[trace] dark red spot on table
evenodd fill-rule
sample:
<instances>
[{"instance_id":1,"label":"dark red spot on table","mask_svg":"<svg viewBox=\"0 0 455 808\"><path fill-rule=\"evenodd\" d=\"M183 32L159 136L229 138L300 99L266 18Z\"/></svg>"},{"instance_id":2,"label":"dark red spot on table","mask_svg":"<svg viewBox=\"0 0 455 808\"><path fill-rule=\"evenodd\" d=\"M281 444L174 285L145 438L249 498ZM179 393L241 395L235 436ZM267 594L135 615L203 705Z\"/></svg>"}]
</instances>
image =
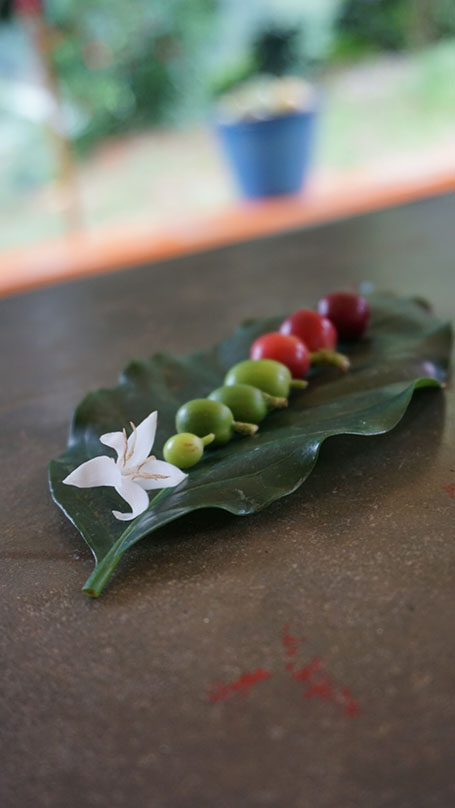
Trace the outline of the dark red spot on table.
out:
<instances>
[{"instance_id":1,"label":"dark red spot on table","mask_svg":"<svg viewBox=\"0 0 455 808\"><path fill-rule=\"evenodd\" d=\"M305 687L303 696L307 699L318 699L330 702L342 709L345 716L351 718L357 716L360 712L360 708L358 704L347 687L340 687L335 684L330 674L324 671L321 659L315 656L308 664L300 668L293 668L291 672L291 676L294 681L302 683Z\"/></svg>"},{"instance_id":2,"label":"dark red spot on table","mask_svg":"<svg viewBox=\"0 0 455 808\"><path fill-rule=\"evenodd\" d=\"M304 636L298 637L290 633L290 624L288 623L283 626L281 635L282 639L282 643L288 658L295 656L297 652L298 644L305 642L306 638Z\"/></svg>"},{"instance_id":3,"label":"dark red spot on table","mask_svg":"<svg viewBox=\"0 0 455 808\"><path fill-rule=\"evenodd\" d=\"M237 679L230 683L219 682L213 686L208 697L212 703L217 703L236 693L246 695L250 692L251 688L259 683L269 679L274 675L270 672L262 668L259 668L251 672L245 672Z\"/></svg>"}]
</instances>

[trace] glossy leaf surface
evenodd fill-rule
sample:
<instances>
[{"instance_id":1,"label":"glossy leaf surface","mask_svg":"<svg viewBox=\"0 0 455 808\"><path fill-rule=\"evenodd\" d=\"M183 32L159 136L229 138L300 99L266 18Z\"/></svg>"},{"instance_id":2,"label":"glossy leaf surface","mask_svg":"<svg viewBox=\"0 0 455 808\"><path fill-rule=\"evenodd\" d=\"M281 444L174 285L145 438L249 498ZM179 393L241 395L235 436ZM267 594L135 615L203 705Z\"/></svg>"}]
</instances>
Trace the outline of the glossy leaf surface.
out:
<instances>
[{"instance_id":1,"label":"glossy leaf surface","mask_svg":"<svg viewBox=\"0 0 455 808\"><path fill-rule=\"evenodd\" d=\"M226 371L235 363L247 357L251 343L258 335L277 328L284 316L251 322L238 329L234 335L217 346L189 356L173 357L164 353L131 362L122 375L118 386L89 394L75 410L67 451L50 464L50 484L53 498L82 535L94 554L97 566L83 588L87 595L98 596L124 552L135 543L161 526L195 509L217 507L242 516L253 513L296 490L309 475L316 461L321 443L328 437L341 434L376 435L391 430L402 417L416 388L426 386L440 387L446 377L451 338L450 327L433 316L424 301L376 295L370 297L372 317L367 335L358 343L340 347L351 358L351 370L345 375L334 369L322 369L312 372L309 389L292 393L288 408L269 414L254 437L238 437L223 447L206 451L200 464L191 469L187 480L178 487L160 492L147 510L127 526L113 517L111 510L125 505L111 488L79 489L61 482L70 471L89 458L110 452L98 440L104 432L120 430L131 421L138 423L153 410L158 410L158 431L153 451L159 456L166 439L175 432L174 419L178 407L189 399L205 396L221 384Z\"/></svg>"}]
</instances>

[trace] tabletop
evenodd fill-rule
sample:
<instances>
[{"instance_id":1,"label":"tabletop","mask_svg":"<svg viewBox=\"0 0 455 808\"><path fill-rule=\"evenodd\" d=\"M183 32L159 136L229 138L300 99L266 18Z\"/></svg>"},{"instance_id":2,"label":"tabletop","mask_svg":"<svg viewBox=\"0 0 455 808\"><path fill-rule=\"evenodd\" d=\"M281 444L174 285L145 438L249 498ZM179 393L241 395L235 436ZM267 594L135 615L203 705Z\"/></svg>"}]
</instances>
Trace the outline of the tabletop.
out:
<instances>
[{"instance_id":1,"label":"tabletop","mask_svg":"<svg viewBox=\"0 0 455 808\"><path fill-rule=\"evenodd\" d=\"M93 564L82 538L50 500L46 464L64 449L72 411L87 391L112 384L129 359L159 351L189 353L227 337L243 319L279 313L314 303L325 292L369 282L378 288L429 299L440 318L452 319L455 290L453 196L446 195L383 211L46 289L0 301L2 360L1 446L4 465L2 489L1 594L1 797L3 808L51 808L139 806L146 808L358 808L447 808L455 798L452 752L454 716L453 586L455 487L453 390L418 390L400 424L386 436L329 438L312 474L298 491L257 514L242 519L217 510L197 512L163 528L131 550L98 601L80 592ZM298 664L299 676L292 676L290 660Z\"/></svg>"}]
</instances>

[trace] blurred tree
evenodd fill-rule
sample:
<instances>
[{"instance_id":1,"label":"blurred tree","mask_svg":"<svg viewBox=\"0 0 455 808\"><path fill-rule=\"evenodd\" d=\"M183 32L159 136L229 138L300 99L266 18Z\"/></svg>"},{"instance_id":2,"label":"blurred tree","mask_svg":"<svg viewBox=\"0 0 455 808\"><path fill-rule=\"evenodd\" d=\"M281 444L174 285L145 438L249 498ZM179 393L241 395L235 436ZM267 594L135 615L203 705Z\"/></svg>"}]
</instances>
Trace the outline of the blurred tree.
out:
<instances>
[{"instance_id":1,"label":"blurred tree","mask_svg":"<svg viewBox=\"0 0 455 808\"><path fill-rule=\"evenodd\" d=\"M337 47L340 52L348 56L356 52L363 52L368 49L402 50L415 45L424 45L443 37L455 34L455 0L346 0L342 8L338 23L339 31Z\"/></svg>"},{"instance_id":2,"label":"blurred tree","mask_svg":"<svg viewBox=\"0 0 455 808\"><path fill-rule=\"evenodd\" d=\"M203 97L201 46L211 27L216 0L156 0L152 3L147 0L58 0L46 0L45 7L46 18L53 31L52 57L64 94L78 109L81 123L77 140L81 147L90 145L104 135L172 120L179 115L189 115Z\"/></svg>"},{"instance_id":3,"label":"blurred tree","mask_svg":"<svg viewBox=\"0 0 455 808\"><path fill-rule=\"evenodd\" d=\"M47 25L50 56L58 78L66 112L70 111L72 134L80 148L90 146L107 135L158 124L200 119L214 94L260 72L307 74L327 59L333 48L336 58L351 59L371 49L397 50L455 33L455 0L0 0L0 19L8 20L15 5L43 5Z\"/></svg>"}]
</instances>

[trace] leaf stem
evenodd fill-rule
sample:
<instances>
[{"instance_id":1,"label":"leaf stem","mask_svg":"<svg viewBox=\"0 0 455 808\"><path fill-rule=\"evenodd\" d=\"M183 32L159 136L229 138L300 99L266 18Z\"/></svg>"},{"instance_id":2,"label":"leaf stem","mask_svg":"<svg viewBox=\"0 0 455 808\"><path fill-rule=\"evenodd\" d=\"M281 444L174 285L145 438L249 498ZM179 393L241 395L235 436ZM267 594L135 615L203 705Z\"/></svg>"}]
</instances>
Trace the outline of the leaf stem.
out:
<instances>
[{"instance_id":1,"label":"leaf stem","mask_svg":"<svg viewBox=\"0 0 455 808\"><path fill-rule=\"evenodd\" d=\"M123 554L119 549L123 541L123 534L115 543L101 561L97 563L95 568L87 580L82 588L83 593L90 597L97 598L101 593L104 587L121 558Z\"/></svg>"},{"instance_id":2,"label":"leaf stem","mask_svg":"<svg viewBox=\"0 0 455 808\"><path fill-rule=\"evenodd\" d=\"M116 567L124 553L130 546L126 541L136 525L136 519L124 531L105 556L99 561L97 561L95 568L81 589L88 597L97 598L103 590L112 573ZM141 517L148 511L153 509L156 504L164 495L169 493L170 488L165 488L160 490L151 500L148 509L139 515ZM122 550L122 543L124 546Z\"/></svg>"}]
</instances>

